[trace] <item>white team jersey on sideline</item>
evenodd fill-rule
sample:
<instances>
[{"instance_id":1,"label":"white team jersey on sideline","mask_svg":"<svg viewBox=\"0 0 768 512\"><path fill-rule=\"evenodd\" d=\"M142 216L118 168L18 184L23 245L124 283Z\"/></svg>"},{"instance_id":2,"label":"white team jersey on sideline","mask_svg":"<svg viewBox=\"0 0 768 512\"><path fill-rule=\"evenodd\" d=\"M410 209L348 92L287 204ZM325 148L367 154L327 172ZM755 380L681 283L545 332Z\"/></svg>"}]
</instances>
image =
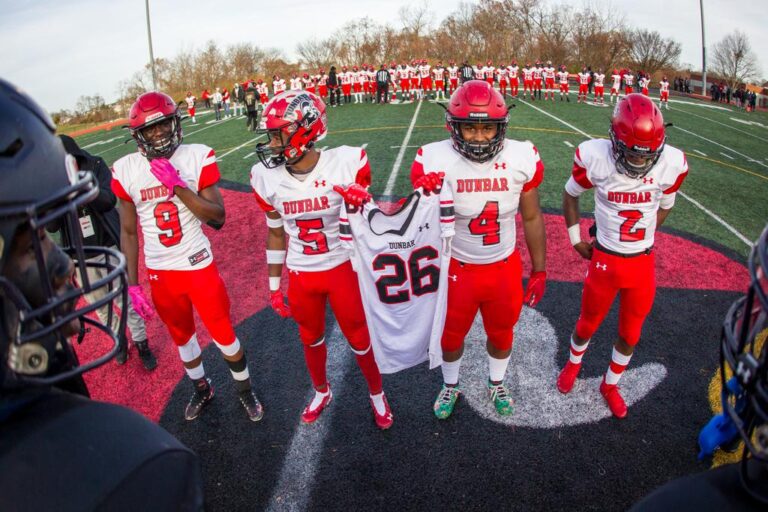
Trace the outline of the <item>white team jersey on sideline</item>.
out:
<instances>
[{"instance_id":1,"label":"white team jersey on sideline","mask_svg":"<svg viewBox=\"0 0 768 512\"><path fill-rule=\"evenodd\" d=\"M675 193L687 175L688 167L684 153L676 148L666 145L658 161L644 178L636 179L630 178L617 171L610 139L593 139L580 144L576 150L572 175L564 188L571 196L578 197L587 190L595 187L595 216L597 227L597 240L605 249L624 254L641 252L653 247L658 207L670 208L674 205Z\"/></svg>"},{"instance_id":2,"label":"white team jersey on sideline","mask_svg":"<svg viewBox=\"0 0 768 512\"><path fill-rule=\"evenodd\" d=\"M454 233L453 205L450 192L446 186L441 193L427 196L419 189L412 193L397 213L386 215L371 200L361 210L350 207L342 211L340 221L342 242L351 252L352 263L357 275L375 357L381 373L388 374L409 368L429 359L431 369L442 364L442 352L440 346L446 311L448 266L450 261L450 240Z\"/></svg>"},{"instance_id":3,"label":"white team jersey on sideline","mask_svg":"<svg viewBox=\"0 0 768 512\"><path fill-rule=\"evenodd\" d=\"M144 244L144 255L147 268L154 270L195 270L207 267L213 260L210 242L202 231L201 222L177 196L167 199L168 189L151 173L149 160L137 152L122 157L113 164L113 189L119 198L133 202L141 225ZM178 171L180 176L191 190L197 192L219 181L220 176L214 152L210 147L200 144L181 144L169 160Z\"/></svg>"},{"instance_id":4,"label":"white team jersey on sideline","mask_svg":"<svg viewBox=\"0 0 768 512\"><path fill-rule=\"evenodd\" d=\"M283 165L270 170L259 163L252 167L250 181L260 206L266 211L276 211L282 218L284 228L289 237L286 265L290 270L314 272L332 269L350 259L348 251L343 248L339 239L339 215L343 205L343 198L332 189L334 185L347 186L356 182L366 185L370 184L370 168L365 150L358 147L340 146L322 152L314 169L301 181L291 175Z\"/></svg>"},{"instance_id":5,"label":"white team jersey on sideline","mask_svg":"<svg viewBox=\"0 0 768 512\"><path fill-rule=\"evenodd\" d=\"M543 164L534 145L528 142L505 139L503 149L489 161L484 163L475 163L464 158L454 149L451 139L424 145L418 151L412 167L412 175L422 173L445 172L444 182L452 190L456 217L455 226L456 234L452 243L453 257L461 262L479 264L486 264L500 261L512 254L516 246L516 233L515 216L518 209L521 192L537 186L543 178Z\"/></svg>"}]
</instances>

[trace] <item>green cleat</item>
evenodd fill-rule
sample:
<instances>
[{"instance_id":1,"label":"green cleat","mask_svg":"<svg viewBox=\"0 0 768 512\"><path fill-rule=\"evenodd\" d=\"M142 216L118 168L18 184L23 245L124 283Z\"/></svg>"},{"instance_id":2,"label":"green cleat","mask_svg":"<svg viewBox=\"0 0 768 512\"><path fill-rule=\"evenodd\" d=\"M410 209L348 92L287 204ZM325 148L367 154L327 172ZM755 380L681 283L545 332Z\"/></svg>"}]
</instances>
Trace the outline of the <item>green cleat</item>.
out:
<instances>
[{"instance_id":1,"label":"green cleat","mask_svg":"<svg viewBox=\"0 0 768 512\"><path fill-rule=\"evenodd\" d=\"M433 408L435 416L439 419L447 419L452 413L455 405L461 393L457 387L453 386L446 386L444 383L437 398L434 403Z\"/></svg>"},{"instance_id":2,"label":"green cleat","mask_svg":"<svg viewBox=\"0 0 768 512\"><path fill-rule=\"evenodd\" d=\"M495 407L498 414L502 416L507 416L513 414L514 410L514 402L507 389L503 384L492 384L489 380L488 384L488 388L491 400Z\"/></svg>"}]
</instances>

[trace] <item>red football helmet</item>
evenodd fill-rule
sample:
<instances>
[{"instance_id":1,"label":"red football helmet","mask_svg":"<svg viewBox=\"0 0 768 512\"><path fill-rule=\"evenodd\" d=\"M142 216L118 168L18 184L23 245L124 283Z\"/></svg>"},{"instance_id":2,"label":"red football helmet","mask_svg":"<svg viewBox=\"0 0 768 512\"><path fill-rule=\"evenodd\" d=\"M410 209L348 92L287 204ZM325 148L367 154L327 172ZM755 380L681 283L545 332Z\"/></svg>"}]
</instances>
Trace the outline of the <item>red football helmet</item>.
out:
<instances>
[{"instance_id":1,"label":"red football helmet","mask_svg":"<svg viewBox=\"0 0 768 512\"><path fill-rule=\"evenodd\" d=\"M481 80L471 80L462 84L451 96L446 113L446 126L450 133L454 148L463 156L475 162L487 162L502 150L509 117L509 113L503 97L500 93L485 81ZM476 124L479 123L497 123L498 131L491 141L483 143L471 142L464 139L461 130L461 124Z\"/></svg>"},{"instance_id":2,"label":"red football helmet","mask_svg":"<svg viewBox=\"0 0 768 512\"><path fill-rule=\"evenodd\" d=\"M274 96L265 106L261 120L259 132L268 136L268 142L257 144L256 152L260 161L268 168L275 168L283 164L296 164L316 142L323 139L327 132L327 124L326 109L324 102L316 95L305 91L287 91ZM279 141L280 145L270 145L273 140Z\"/></svg>"},{"instance_id":3,"label":"red football helmet","mask_svg":"<svg viewBox=\"0 0 768 512\"><path fill-rule=\"evenodd\" d=\"M657 162L664 148L665 142L665 125L661 112L651 99L641 94L636 93L628 95L617 103L611 120L610 135L618 172L622 173L631 178L639 179L645 176Z\"/></svg>"},{"instance_id":4,"label":"red football helmet","mask_svg":"<svg viewBox=\"0 0 768 512\"><path fill-rule=\"evenodd\" d=\"M170 158L182 142L182 135L181 118L176 104L170 96L160 92L154 91L140 95L132 106L129 113L129 129L138 146L140 153L149 159L158 158ZM151 141L145 137L143 132L146 127L169 121L171 130L167 136Z\"/></svg>"}]
</instances>

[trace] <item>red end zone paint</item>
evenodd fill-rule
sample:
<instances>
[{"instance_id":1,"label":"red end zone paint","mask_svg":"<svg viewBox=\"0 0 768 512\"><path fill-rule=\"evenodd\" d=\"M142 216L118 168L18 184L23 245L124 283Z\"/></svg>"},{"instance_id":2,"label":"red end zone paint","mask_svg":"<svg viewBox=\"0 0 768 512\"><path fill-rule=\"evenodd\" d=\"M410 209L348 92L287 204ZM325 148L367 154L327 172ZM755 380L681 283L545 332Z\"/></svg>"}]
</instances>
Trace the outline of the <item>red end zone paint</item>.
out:
<instances>
[{"instance_id":1,"label":"red end zone paint","mask_svg":"<svg viewBox=\"0 0 768 512\"><path fill-rule=\"evenodd\" d=\"M267 275L265 265L265 217L250 193L222 190L227 212L227 223L220 232L205 228L213 246L214 258L227 286L232 305L231 314L235 325L268 306ZM158 358L158 368L152 373L143 370L134 349L126 366L119 367L113 361L85 375L93 398L126 405L142 413L154 421L158 421L173 390L185 375L177 353L161 321L156 317L146 324L151 345ZM674 235L656 233L658 287L715 290L743 292L748 284L747 270L744 266L711 249ZM571 247L562 216L546 214L548 279L557 281L582 282L588 265ZM103 337L91 333L77 350L83 360L88 360L106 345ZM518 218L518 236L527 276L531 270L521 224ZM198 336L201 347L206 347L211 339L198 318ZM140 280L149 294L146 284L146 270L142 264L139 270ZM582 232L586 233L591 220L582 221ZM247 344L257 340L240 340ZM254 369L260 362L254 361Z\"/></svg>"}]
</instances>

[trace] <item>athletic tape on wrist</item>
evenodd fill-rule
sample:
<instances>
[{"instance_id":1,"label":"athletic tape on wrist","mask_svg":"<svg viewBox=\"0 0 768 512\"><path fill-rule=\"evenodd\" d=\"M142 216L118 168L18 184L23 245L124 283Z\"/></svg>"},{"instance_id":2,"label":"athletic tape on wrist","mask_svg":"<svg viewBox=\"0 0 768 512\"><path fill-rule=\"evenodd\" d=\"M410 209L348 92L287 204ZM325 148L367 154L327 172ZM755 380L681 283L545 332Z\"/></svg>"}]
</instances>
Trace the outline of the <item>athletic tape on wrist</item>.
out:
<instances>
[{"instance_id":1,"label":"athletic tape on wrist","mask_svg":"<svg viewBox=\"0 0 768 512\"><path fill-rule=\"evenodd\" d=\"M278 275L278 277L270 276L269 279L269 288L272 292L276 291L280 289L280 283L281 279Z\"/></svg>"},{"instance_id":2,"label":"athletic tape on wrist","mask_svg":"<svg viewBox=\"0 0 768 512\"><path fill-rule=\"evenodd\" d=\"M268 216L266 216L266 222L268 227L271 228L278 228L283 227L283 225L282 218L274 219Z\"/></svg>"},{"instance_id":3,"label":"athletic tape on wrist","mask_svg":"<svg viewBox=\"0 0 768 512\"><path fill-rule=\"evenodd\" d=\"M274 250L266 249L266 259L268 264L284 264L286 259L286 250Z\"/></svg>"},{"instance_id":4,"label":"athletic tape on wrist","mask_svg":"<svg viewBox=\"0 0 768 512\"><path fill-rule=\"evenodd\" d=\"M579 223L574 225L568 228L568 233L571 244L574 246L581 242L580 227Z\"/></svg>"}]
</instances>

